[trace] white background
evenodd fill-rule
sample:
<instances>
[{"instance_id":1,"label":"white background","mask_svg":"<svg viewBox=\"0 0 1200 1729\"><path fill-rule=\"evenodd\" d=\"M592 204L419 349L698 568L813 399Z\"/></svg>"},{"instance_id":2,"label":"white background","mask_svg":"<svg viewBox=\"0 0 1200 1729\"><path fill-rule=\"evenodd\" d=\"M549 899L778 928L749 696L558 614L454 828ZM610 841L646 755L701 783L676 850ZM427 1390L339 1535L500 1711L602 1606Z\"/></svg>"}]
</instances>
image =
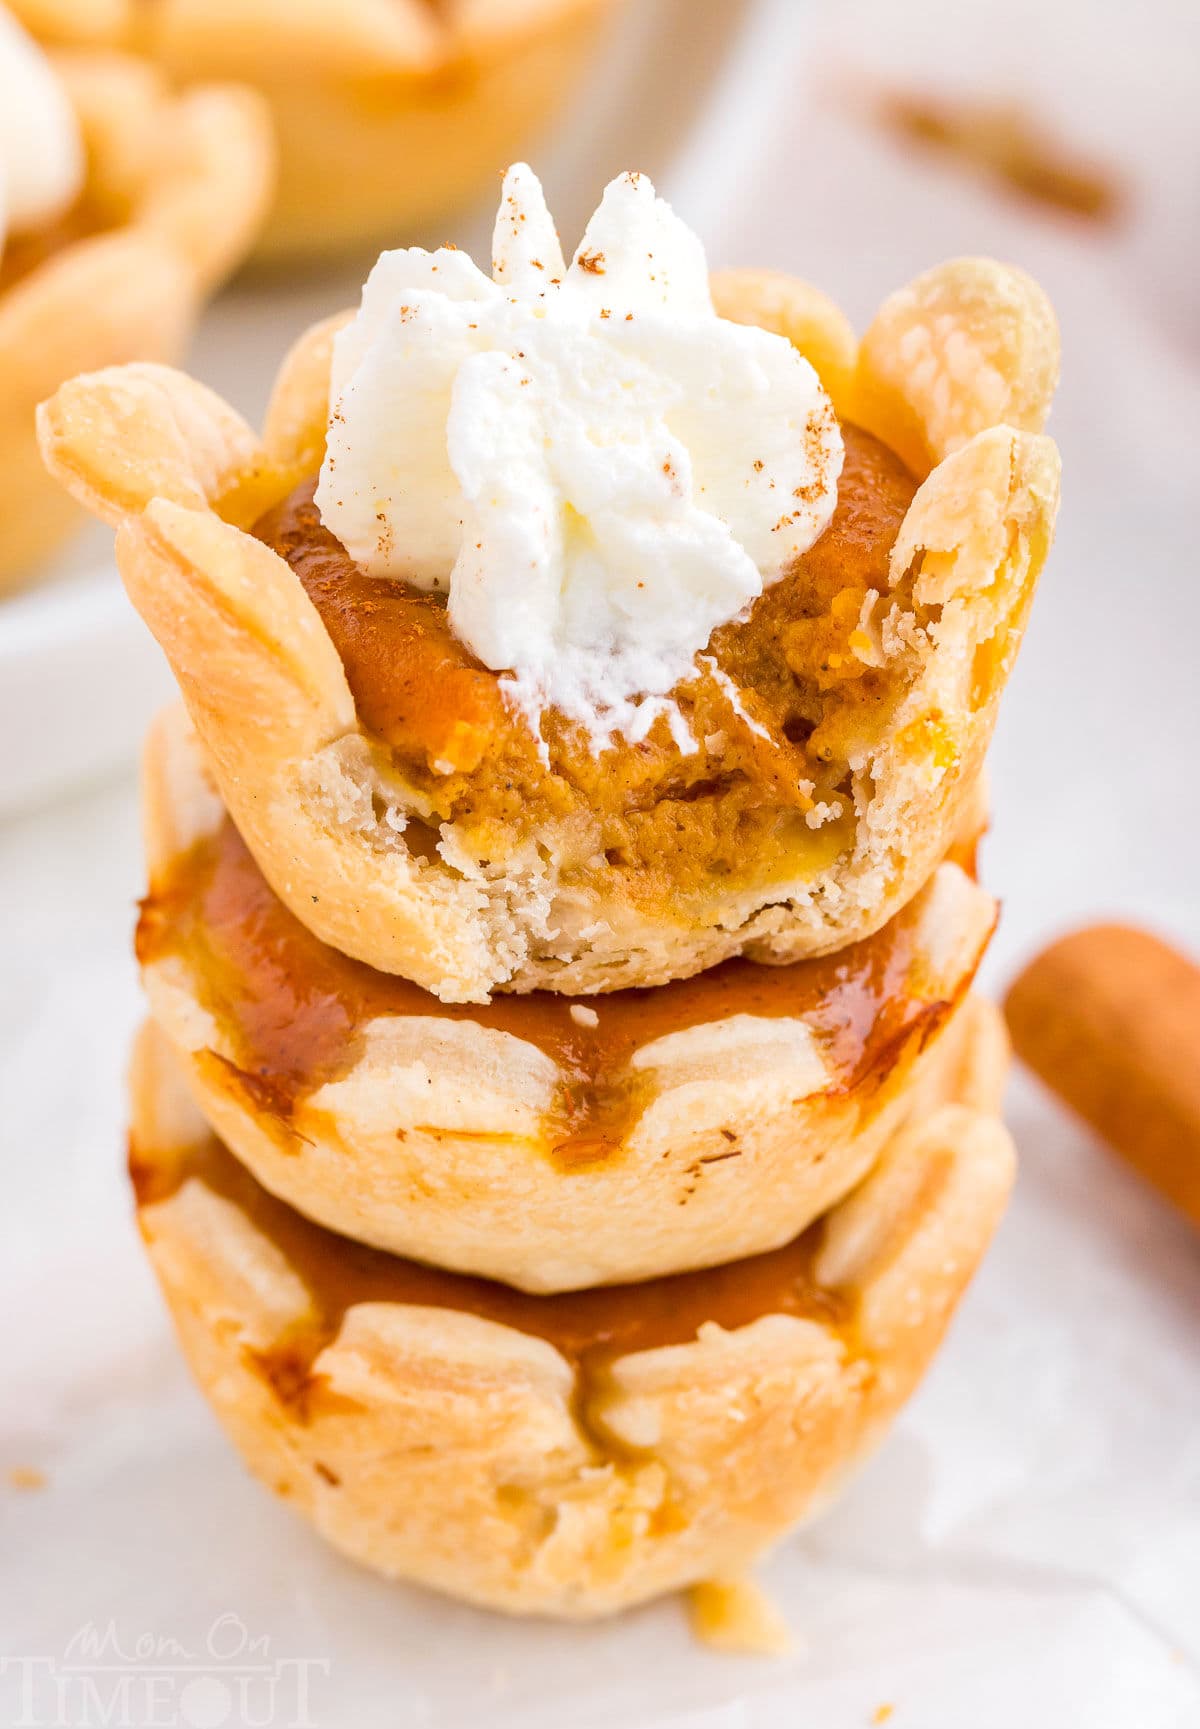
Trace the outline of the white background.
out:
<instances>
[{"instance_id":1,"label":"white background","mask_svg":"<svg viewBox=\"0 0 1200 1729\"><path fill-rule=\"evenodd\" d=\"M123 1056L140 1008L127 945L141 875L135 794L126 773L0 827L0 1133L7 1186L0 1227L0 1655L60 1657L78 1627L115 1618L123 1640L157 1632L200 1651L214 1617L232 1611L278 1656L329 1659L311 1695L319 1729L489 1724L857 1727L889 1703L895 1728L1173 1729L1200 1723L1200 1249L1181 1222L1024 1079L1014 1080L1009 1113L1023 1165L1015 1203L937 1365L884 1448L837 1509L779 1550L762 1575L796 1631L796 1655L779 1663L722 1658L695 1647L675 1603L588 1630L514 1624L379 1582L335 1557L245 1476L186 1377L136 1240L121 1168ZM992 755L995 825L983 869L1006 906L985 979L997 988L1026 954L1064 926L1115 912L1200 944L1196 849L1200 314L1196 313L1200 8L1189 5L841 4L761 0L723 61L702 122L666 92L673 63L705 69L706 29L740 17L732 3L662 3L634 26L653 47L651 77L606 100L616 140L585 114L547 172L576 227L604 171L648 164L709 243L713 264L762 263L795 270L834 292L861 326L882 294L940 256L984 250L1032 268L1052 294L1064 327L1064 382L1052 424L1066 465L1061 528ZM845 97L867 72L934 89L1020 93L1066 136L1122 165L1134 189L1128 221L1113 231L1030 210L937 159L900 156ZM350 296L345 280L292 291L239 288L209 320L193 360L200 373L257 414L276 358L297 327ZM97 638L71 682L86 716L144 707L155 661ZM176 1722L216 1723L221 1694L175 1696ZM25 693L6 751L35 751L34 693ZM47 1486L18 1493L4 1481L10 1466L38 1467ZM12 1671L0 1678L0 1723L15 1715Z\"/></svg>"}]
</instances>

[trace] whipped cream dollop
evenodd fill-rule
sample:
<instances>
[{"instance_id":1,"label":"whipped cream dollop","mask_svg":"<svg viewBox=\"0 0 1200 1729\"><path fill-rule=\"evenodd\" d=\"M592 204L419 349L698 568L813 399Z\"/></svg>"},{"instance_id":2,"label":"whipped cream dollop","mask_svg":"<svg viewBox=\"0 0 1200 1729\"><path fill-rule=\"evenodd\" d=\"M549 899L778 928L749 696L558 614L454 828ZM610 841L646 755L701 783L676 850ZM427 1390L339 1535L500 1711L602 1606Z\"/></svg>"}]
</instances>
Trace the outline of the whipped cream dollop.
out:
<instances>
[{"instance_id":1,"label":"whipped cream dollop","mask_svg":"<svg viewBox=\"0 0 1200 1729\"><path fill-rule=\"evenodd\" d=\"M494 235L492 278L455 248L385 252L366 283L359 312L334 342L327 453L315 497L323 520L364 571L447 592L450 626L537 726L542 709L554 706L586 727L598 749L617 732L635 742L664 714L685 749L692 743L670 693L689 677L714 628L734 618L820 536L834 510L843 449L835 413L813 369L786 339L715 315L702 244L640 174L625 174L609 185L568 267L537 176L519 164L507 173Z\"/></svg>"},{"instance_id":2,"label":"whipped cream dollop","mask_svg":"<svg viewBox=\"0 0 1200 1729\"><path fill-rule=\"evenodd\" d=\"M0 249L8 234L17 234L43 226L58 217L77 197L84 183L84 152L78 122L64 89L45 55L5 8L0 5Z\"/></svg>"}]
</instances>

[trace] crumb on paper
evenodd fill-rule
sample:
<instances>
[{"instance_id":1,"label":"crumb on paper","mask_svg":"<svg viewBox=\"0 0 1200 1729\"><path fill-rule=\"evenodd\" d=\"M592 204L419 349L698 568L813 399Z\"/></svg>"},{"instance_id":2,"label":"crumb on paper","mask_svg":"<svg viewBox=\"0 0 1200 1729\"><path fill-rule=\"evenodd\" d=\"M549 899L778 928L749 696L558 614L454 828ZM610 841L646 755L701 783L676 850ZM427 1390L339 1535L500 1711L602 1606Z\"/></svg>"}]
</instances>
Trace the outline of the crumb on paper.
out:
<instances>
[{"instance_id":1,"label":"crumb on paper","mask_svg":"<svg viewBox=\"0 0 1200 1729\"><path fill-rule=\"evenodd\" d=\"M596 1010L583 1004L572 1003L569 1010L572 1021L578 1026L594 1030L599 1024L599 1016Z\"/></svg>"},{"instance_id":2,"label":"crumb on paper","mask_svg":"<svg viewBox=\"0 0 1200 1729\"><path fill-rule=\"evenodd\" d=\"M878 1705L873 1712L870 1720L872 1725L878 1726L886 1723L892 1718L895 1708L893 1704L885 1702Z\"/></svg>"},{"instance_id":3,"label":"crumb on paper","mask_svg":"<svg viewBox=\"0 0 1200 1729\"><path fill-rule=\"evenodd\" d=\"M760 1586L747 1578L707 1580L692 1588L688 1595L689 1611L693 1631L699 1640L711 1648L734 1654L784 1656L793 1651L794 1641L782 1614Z\"/></svg>"},{"instance_id":4,"label":"crumb on paper","mask_svg":"<svg viewBox=\"0 0 1200 1729\"><path fill-rule=\"evenodd\" d=\"M22 1491L36 1491L46 1487L47 1481L45 1473L36 1467L27 1465L17 1465L10 1468L7 1475L10 1487Z\"/></svg>"}]
</instances>

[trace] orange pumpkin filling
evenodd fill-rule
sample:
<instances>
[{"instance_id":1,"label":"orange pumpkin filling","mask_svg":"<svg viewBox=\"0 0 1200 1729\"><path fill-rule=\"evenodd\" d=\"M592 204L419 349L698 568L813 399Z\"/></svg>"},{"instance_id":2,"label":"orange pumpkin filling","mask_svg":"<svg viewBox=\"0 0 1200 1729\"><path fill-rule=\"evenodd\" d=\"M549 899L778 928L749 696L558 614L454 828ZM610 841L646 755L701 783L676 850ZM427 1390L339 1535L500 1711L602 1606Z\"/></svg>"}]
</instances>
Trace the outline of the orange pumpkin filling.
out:
<instances>
[{"instance_id":1,"label":"orange pumpkin filling","mask_svg":"<svg viewBox=\"0 0 1200 1729\"><path fill-rule=\"evenodd\" d=\"M543 716L544 758L526 721L505 704L499 676L478 663L450 630L444 597L364 574L319 519L310 481L259 520L254 533L283 556L301 579L340 654L364 729L380 743L407 806L433 830L448 822L479 858L496 865L532 833L554 846L561 886L603 876L604 892L658 912L672 903L686 918L691 896L710 896L713 885L792 883L827 867L851 841L854 830L848 757L880 735L903 685L903 667L880 670L856 654L864 601L888 588L888 559L917 483L896 457L874 437L846 425L846 457L835 516L818 542L740 618L715 631L698 675L675 693L697 748L682 754L663 721L637 746L620 739L596 756L582 731L553 710ZM420 846L419 824L410 822L409 840Z\"/></svg>"}]
</instances>

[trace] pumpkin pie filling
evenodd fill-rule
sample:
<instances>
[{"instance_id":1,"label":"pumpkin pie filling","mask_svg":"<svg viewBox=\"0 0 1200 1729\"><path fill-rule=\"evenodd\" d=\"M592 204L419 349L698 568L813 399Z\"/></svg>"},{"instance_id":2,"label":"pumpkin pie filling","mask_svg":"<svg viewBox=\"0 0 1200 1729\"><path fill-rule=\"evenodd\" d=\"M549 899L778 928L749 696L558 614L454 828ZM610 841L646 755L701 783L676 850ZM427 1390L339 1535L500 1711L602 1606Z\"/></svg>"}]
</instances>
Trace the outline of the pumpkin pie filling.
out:
<instances>
[{"instance_id":1,"label":"pumpkin pie filling","mask_svg":"<svg viewBox=\"0 0 1200 1729\"><path fill-rule=\"evenodd\" d=\"M888 558L917 484L898 458L874 437L848 424L837 508L825 533L739 617L714 632L695 679L674 693L697 749L682 753L662 719L634 746L621 739L595 755L585 733L555 710L545 711L540 745L525 720L506 705L498 676L476 660L450 629L443 595L364 573L320 520L310 480L260 519L253 532L286 560L302 581L342 659L361 722L386 751L406 802L433 831L447 823L492 865L533 833L554 835L563 886L603 876L605 890L653 912L674 906L683 917L722 879L735 891L744 876L787 885L824 869L851 843L855 827L848 757L879 736L905 680L902 660L881 668L855 654L870 593L888 592Z\"/></svg>"},{"instance_id":2,"label":"pumpkin pie filling","mask_svg":"<svg viewBox=\"0 0 1200 1729\"><path fill-rule=\"evenodd\" d=\"M874 1086L926 1043L952 1010L941 980L931 979L920 935L920 904L907 906L876 934L833 955L773 968L739 958L666 986L610 992L580 1016L567 996L544 992L495 998L483 1005L446 1004L399 975L383 974L322 943L276 898L229 818L159 875L142 905L135 944L143 967L173 956L183 959L189 982L235 1052L232 1061L209 1053L258 1118L288 1126L298 1104L324 1083L343 1076L359 1056L365 1027L378 1016L433 1017L496 1029L535 1045L557 1064L561 1077L551 1111L550 1138L556 1161L574 1169L617 1154L644 1107L651 1079L629 1063L638 1049L671 1033L737 1016L804 1019L816 1037L834 1095ZM970 969L966 967L955 991L966 991Z\"/></svg>"}]
</instances>

